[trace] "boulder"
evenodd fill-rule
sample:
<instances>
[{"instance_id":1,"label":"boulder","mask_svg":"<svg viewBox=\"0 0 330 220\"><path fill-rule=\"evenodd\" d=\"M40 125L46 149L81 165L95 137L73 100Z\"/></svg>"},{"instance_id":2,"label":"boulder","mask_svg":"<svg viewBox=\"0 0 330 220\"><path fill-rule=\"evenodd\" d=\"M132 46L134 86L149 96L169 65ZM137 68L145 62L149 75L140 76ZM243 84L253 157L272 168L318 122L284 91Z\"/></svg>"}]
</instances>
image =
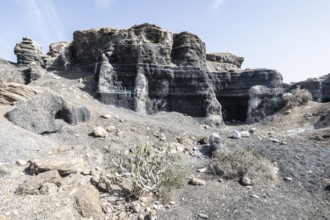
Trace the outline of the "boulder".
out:
<instances>
[{"instance_id":1,"label":"boulder","mask_svg":"<svg viewBox=\"0 0 330 220\"><path fill-rule=\"evenodd\" d=\"M74 197L76 208L79 213L81 216L86 218L95 217L100 214L102 213L102 209L100 199L100 195L98 190L93 186L89 184L85 185L80 185Z\"/></svg>"},{"instance_id":2,"label":"boulder","mask_svg":"<svg viewBox=\"0 0 330 220\"><path fill-rule=\"evenodd\" d=\"M64 122L69 124L74 125L80 122L84 122L88 121L90 117L90 113L88 109L84 107L79 108L71 105L66 102L62 97L52 92L48 91L43 91L25 101L18 102L13 109L6 113L6 117L13 123L21 127L33 132L40 134L54 132L59 131Z\"/></svg>"},{"instance_id":3,"label":"boulder","mask_svg":"<svg viewBox=\"0 0 330 220\"><path fill-rule=\"evenodd\" d=\"M16 189L15 194L22 195L30 194L31 195L36 195L41 193L40 190L44 184L46 184L51 183L57 185L55 186L60 186L61 184L61 178L57 170L50 170L52 171L45 172L35 176L28 177L27 180Z\"/></svg>"}]
</instances>

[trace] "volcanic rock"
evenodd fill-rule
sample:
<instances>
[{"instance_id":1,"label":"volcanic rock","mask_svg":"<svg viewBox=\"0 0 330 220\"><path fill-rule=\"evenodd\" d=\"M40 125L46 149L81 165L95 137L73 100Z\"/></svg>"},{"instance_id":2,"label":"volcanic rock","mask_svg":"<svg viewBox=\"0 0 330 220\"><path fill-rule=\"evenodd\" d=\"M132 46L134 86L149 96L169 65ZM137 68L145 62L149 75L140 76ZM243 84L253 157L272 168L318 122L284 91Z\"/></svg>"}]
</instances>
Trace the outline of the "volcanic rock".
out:
<instances>
[{"instance_id":1,"label":"volcanic rock","mask_svg":"<svg viewBox=\"0 0 330 220\"><path fill-rule=\"evenodd\" d=\"M13 109L9 111L6 115L9 120L15 124L30 131L41 134L59 131L63 121L69 124L74 125L79 122L83 122L88 121L90 117L90 113L88 109L84 107L78 108L68 104L62 97L52 92L48 91L44 91L32 97L26 101L19 102L15 105Z\"/></svg>"}]
</instances>

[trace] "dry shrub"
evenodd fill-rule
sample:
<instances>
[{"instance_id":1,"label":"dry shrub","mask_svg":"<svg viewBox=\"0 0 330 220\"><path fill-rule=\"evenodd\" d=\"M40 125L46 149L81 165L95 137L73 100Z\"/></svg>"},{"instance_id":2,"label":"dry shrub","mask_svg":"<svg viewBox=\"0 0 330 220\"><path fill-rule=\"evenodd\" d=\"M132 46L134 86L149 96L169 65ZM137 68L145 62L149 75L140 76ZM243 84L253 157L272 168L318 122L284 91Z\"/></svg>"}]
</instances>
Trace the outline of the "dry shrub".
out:
<instances>
[{"instance_id":1,"label":"dry shrub","mask_svg":"<svg viewBox=\"0 0 330 220\"><path fill-rule=\"evenodd\" d=\"M271 182L277 180L277 174L278 168L270 161L263 157L258 153L249 151L241 147L225 147L215 152L214 156L213 161L210 165L211 170L216 174L221 176L227 179L231 179L240 180L244 177L247 177L251 179L253 184L262 184Z\"/></svg>"},{"instance_id":2,"label":"dry shrub","mask_svg":"<svg viewBox=\"0 0 330 220\"><path fill-rule=\"evenodd\" d=\"M181 163L181 158L177 155L168 153L167 151L163 152L157 150L150 147L137 147L132 149L128 155L122 156L113 161L121 173L131 178L132 184L132 193L136 196L140 196L151 192L157 194L162 201L167 202L172 198L174 190L184 185L186 181L187 173L185 167Z\"/></svg>"},{"instance_id":3,"label":"dry shrub","mask_svg":"<svg viewBox=\"0 0 330 220\"><path fill-rule=\"evenodd\" d=\"M287 102L287 106L292 107L304 105L308 103L308 101L312 101L313 99L311 94L308 90L304 89L296 88L289 93L285 93L283 96L284 100Z\"/></svg>"}]
</instances>

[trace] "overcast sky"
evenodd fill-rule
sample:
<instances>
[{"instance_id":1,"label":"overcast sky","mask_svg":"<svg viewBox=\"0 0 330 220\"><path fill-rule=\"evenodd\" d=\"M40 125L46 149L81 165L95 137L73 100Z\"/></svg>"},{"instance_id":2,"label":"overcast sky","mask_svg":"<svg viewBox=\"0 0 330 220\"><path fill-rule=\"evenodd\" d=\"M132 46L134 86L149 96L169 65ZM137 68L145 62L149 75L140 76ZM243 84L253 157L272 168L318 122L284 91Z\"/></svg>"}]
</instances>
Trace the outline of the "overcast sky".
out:
<instances>
[{"instance_id":1,"label":"overcast sky","mask_svg":"<svg viewBox=\"0 0 330 220\"><path fill-rule=\"evenodd\" d=\"M72 41L72 33L76 30L88 29L98 27L105 27L128 28L134 25L147 22L158 25L165 29L175 32L187 31L197 34L206 44L207 52L230 52L245 58L243 68L267 68L276 69L282 73L285 82L298 81L323 75L330 73L330 0L1 0L0 15L0 57L16 62L13 52L14 45L24 36L30 37L42 45L44 52L48 52L48 45L56 41Z\"/></svg>"}]
</instances>

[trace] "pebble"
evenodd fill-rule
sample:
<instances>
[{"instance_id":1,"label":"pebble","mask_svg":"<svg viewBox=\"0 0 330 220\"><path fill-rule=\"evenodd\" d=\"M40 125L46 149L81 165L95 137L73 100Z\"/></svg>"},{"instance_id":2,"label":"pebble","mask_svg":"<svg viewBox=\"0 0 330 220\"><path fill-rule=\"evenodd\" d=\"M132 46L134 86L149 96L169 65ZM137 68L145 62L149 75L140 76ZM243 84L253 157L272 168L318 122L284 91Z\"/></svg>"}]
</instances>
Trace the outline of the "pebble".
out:
<instances>
[{"instance_id":1,"label":"pebble","mask_svg":"<svg viewBox=\"0 0 330 220\"><path fill-rule=\"evenodd\" d=\"M118 129L114 126L108 126L107 129L108 132L116 132L117 130Z\"/></svg>"},{"instance_id":2,"label":"pebble","mask_svg":"<svg viewBox=\"0 0 330 220\"><path fill-rule=\"evenodd\" d=\"M108 135L107 131L103 128L101 127L95 127L94 129L93 127L93 132L95 136L100 137L107 137Z\"/></svg>"},{"instance_id":3,"label":"pebble","mask_svg":"<svg viewBox=\"0 0 330 220\"><path fill-rule=\"evenodd\" d=\"M164 133L162 133L159 135L159 139L162 141L166 141L167 138L166 137Z\"/></svg>"},{"instance_id":4,"label":"pebble","mask_svg":"<svg viewBox=\"0 0 330 220\"><path fill-rule=\"evenodd\" d=\"M108 114L104 114L100 116L103 117L101 118L108 119L112 117L112 115Z\"/></svg>"},{"instance_id":5,"label":"pebble","mask_svg":"<svg viewBox=\"0 0 330 220\"><path fill-rule=\"evenodd\" d=\"M139 213L141 209L141 205L138 203L134 204L133 203L132 209L135 213Z\"/></svg>"},{"instance_id":6,"label":"pebble","mask_svg":"<svg viewBox=\"0 0 330 220\"><path fill-rule=\"evenodd\" d=\"M242 137L240 132L236 130L232 130L231 132L230 130L230 134L229 137L235 139L241 139L241 137Z\"/></svg>"},{"instance_id":7,"label":"pebble","mask_svg":"<svg viewBox=\"0 0 330 220\"><path fill-rule=\"evenodd\" d=\"M284 177L284 180L290 182L293 180L291 177Z\"/></svg>"},{"instance_id":8,"label":"pebble","mask_svg":"<svg viewBox=\"0 0 330 220\"><path fill-rule=\"evenodd\" d=\"M245 176L243 176L241 180L241 182L243 186L248 186L252 185L252 181L249 177Z\"/></svg>"},{"instance_id":9,"label":"pebble","mask_svg":"<svg viewBox=\"0 0 330 220\"><path fill-rule=\"evenodd\" d=\"M91 171L86 169L82 171L81 174L84 175L90 175L91 173Z\"/></svg>"},{"instance_id":10,"label":"pebble","mask_svg":"<svg viewBox=\"0 0 330 220\"><path fill-rule=\"evenodd\" d=\"M240 133L242 138L243 137L247 137L245 138L250 137L250 133L247 131L242 131Z\"/></svg>"},{"instance_id":11,"label":"pebble","mask_svg":"<svg viewBox=\"0 0 330 220\"><path fill-rule=\"evenodd\" d=\"M196 185L205 186L206 185L206 181L193 177L191 177L189 183L192 185Z\"/></svg>"},{"instance_id":12,"label":"pebble","mask_svg":"<svg viewBox=\"0 0 330 220\"><path fill-rule=\"evenodd\" d=\"M27 164L27 162L23 160L17 160L16 163L16 165L21 166L26 166Z\"/></svg>"},{"instance_id":13,"label":"pebble","mask_svg":"<svg viewBox=\"0 0 330 220\"><path fill-rule=\"evenodd\" d=\"M208 219L208 215L200 213L201 214L198 214L199 217L204 219Z\"/></svg>"},{"instance_id":14,"label":"pebble","mask_svg":"<svg viewBox=\"0 0 330 220\"><path fill-rule=\"evenodd\" d=\"M203 168L199 169L198 168L197 172L204 173L209 169L206 167Z\"/></svg>"},{"instance_id":15,"label":"pebble","mask_svg":"<svg viewBox=\"0 0 330 220\"><path fill-rule=\"evenodd\" d=\"M260 197L254 194L252 194L251 197L256 199L260 199Z\"/></svg>"}]
</instances>

